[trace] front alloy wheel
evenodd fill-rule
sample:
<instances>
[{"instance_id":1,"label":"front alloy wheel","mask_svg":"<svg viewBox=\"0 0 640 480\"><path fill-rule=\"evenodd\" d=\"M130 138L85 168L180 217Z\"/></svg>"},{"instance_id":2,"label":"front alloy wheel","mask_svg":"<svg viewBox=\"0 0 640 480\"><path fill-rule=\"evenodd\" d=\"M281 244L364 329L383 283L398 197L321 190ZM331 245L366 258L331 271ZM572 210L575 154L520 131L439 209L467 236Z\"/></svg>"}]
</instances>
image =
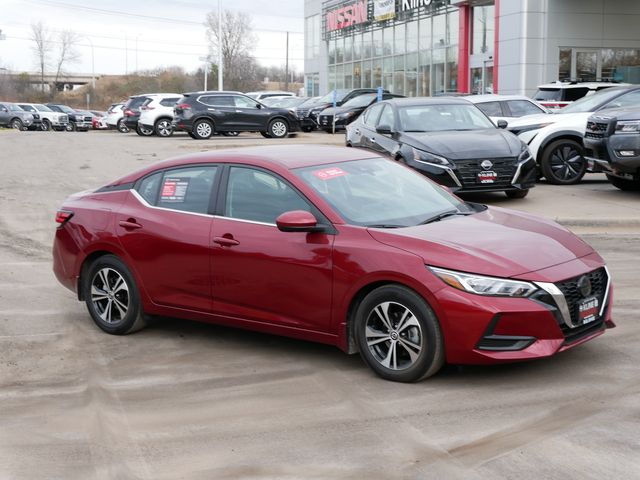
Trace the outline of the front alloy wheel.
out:
<instances>
[{"instance_id":1,"label":"front alloy wheel","mask_svg":"<svg viewBox=\"0 0 640 480\"><path fill-rule=\"evenodd\" d=\"M444 349L439 324L433 312L423 299L413 291L400 285L387 285L376 289L367 295L356 311L356 339L362 356L367 364L380 376L393 381L412 382L435 374L441 367L444 362Z\"/></svg>"},{"instance_id":2,"label":"front alloy wheel","mask_svg":"<svg viewBox=\"0 0 640 480\"><path fill-rule=\"evenodd\" d=\"M584 149L578 142L568 139L562 139L552 143L544 151L541 162L541 168L545 178L550 184L565 185L575 184L580 181L586 172L587 167L587 163L584 157Z\"/></svg>"},{"instance_id":3,"label":"front alloy wheel","mask_svg":"<svg viewBox=\"0 0 640 480\"><path fill-rule=\"evenodd\" d=\"M288 133L288 126L285 121L278 119L274 119L269 125L268 131L269 135L273 138L284 138Z\"/></svg>"},{"instance_id":4,"label":"front alloy wheel","mask_svg":"<svg viewBox=\"0 0 640 480\"><path fill-rule=\"evenodd\" d=\"M138 125L136 129L136 133L141 136L151 136L155 133L153 128L149 128L141 125Z\"/></svg>"},{"instance_id":5,"label":"front alloy wheel","mask_svg":"<svg viewBox=\"0 0 640 480\"><path fill-rule=\"evenodd\" d=\"M209 120L203 119L196 122L193 127L193 132L196 139L208 139L212 136L213 132L213 124Z\"/></svg>"}]
</instances>

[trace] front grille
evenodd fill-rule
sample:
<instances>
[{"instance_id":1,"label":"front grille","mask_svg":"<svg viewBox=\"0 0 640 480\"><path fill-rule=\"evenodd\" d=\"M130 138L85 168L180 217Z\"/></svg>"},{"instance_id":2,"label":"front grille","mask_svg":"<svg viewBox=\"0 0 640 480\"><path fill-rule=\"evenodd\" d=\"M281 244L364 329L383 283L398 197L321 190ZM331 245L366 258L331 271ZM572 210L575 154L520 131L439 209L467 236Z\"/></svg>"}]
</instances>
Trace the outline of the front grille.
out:
<instances>
[{"instance_id":1,"label":"front grille","mask_svg":"<svg viewBox=\"0 0 640 480\"><path fill-rule=\"evenodd\" d=\"M513 158L492 158L490 159L458 160L454 160L462 183L464 187L475 187L492 189L496 187L506 187L510 186L516 170L517 159ZM477 175L482 171L494 171L497 175L497 179L492 183L485 184L479 183ZM493 166L486 170L481 167L481 163L486 160L492 161Z\"/></svg>"},{"instance_id":2,"label":"front grille","mask_svg":"<svg viewBox=\"0 0 640 480\"><path fill-rule=\"evenodd\" d=\"M580 292L577 285L579 280L582 276L581 275L556 284L564 295L567 303L573 324L577 325L579 321L578 303L585 298ZM587 274L592 286L592 293L588 296L595 296L598 300L600 309L605 298L608 279L606 269L603 267ZM599 318L595 321L578 327L572 328L567 325L560 325L565 335L567 342L576 340L601 327L605 318Z\"/></svg>"},{"instance_id":3,"label":"front grille","mask_svg":"<svg viewBox=\"0 0 640 480\"><path fill-rule=\"evenodd\" d=\"M318 118L318 123L321 125L332 125L333 123L333 116L329 115L320 115Z\"/></svg>"},{"instance_id":4,"label":"front grille","mask_svg":"<svg viewBox=\"0 0 640 480\"><path fill-rule=\"evenodd\" d=\"M308 116L309 110L310 109L302 109L298 108L296 111L296 112L298 119L302 119Z\"/></svg>"},{"instance_id":5,"label":"front grille","mask_svg":"<svg viewBox=\"0 0 640 480\"><path fill-rule=\"evenodd\" d=\"M66 115L62 115L59 117L59 121L63 123L68 122L68 116Z\"/></svg>"},{"instance_id":6,"label":"front grille","mask_svg":"<svg viewBox=\"0 0 640 480\"><path fill-rule=\"evenodd\" d=\"M85 116L84 119L84 121L89 122L93 121L92 120L92 117L88 116Z\"/></svg>"},{"instance_id":7,"label":"front grille","mask_svg":"<svg viewBox=\"0 0 640 480\"><path fill-rule=\"evenodd\" d=\"M599 122L592 121L588 121L587 124L585 135L586 138L590 138L599 139L604 137L608 129L608 124Z\"/></svg>"}]
</instances>

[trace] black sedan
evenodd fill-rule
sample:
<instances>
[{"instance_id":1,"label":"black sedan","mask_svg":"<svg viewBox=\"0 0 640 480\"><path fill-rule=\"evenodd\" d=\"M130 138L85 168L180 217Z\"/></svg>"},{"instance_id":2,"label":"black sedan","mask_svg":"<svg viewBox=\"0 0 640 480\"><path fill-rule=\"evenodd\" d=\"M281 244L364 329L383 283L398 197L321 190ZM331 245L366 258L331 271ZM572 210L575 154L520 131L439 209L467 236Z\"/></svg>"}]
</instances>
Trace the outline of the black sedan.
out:
<instances>
[{"instance_id":1,"label":"black sedan","mask_svg":"<svg viewBox=\"0 0 640 480\"><path fill-rule=\"evenodd\" d=\"M509 198L524 198L536 182L536 164L525 144L513 134L495 126L487 116L471 103L463 99L440 97L386 100L372 105L354 122L348 125L346 130L346 145L363 148L386 154L458 193L473 192L504 191Z\"/></svg>"},{"instance_id":2,"label":"black sedan","mask_svg":"<svg viewBox=\"0 0 640 480\"><path fill-rule=\"evenodd\" d=\"M378 97L377 93L368 93L353 98L345 103L341 106L331 107L325 109L317 116L319 128L331 134L334 130L344 130L348 124L356 120L366 108L376 102ZM383 93L382 100L386 100L394 98L402 98L405 96L387 93Z\"/></svg>"}]
</instances>

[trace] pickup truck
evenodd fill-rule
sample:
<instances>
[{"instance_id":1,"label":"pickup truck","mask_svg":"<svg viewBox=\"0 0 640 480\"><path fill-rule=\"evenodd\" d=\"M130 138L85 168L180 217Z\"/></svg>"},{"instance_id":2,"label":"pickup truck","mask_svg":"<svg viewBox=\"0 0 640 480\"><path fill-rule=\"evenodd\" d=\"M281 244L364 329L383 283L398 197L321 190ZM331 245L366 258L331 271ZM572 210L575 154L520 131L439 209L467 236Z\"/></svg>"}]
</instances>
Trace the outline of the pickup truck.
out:
<instances>
[{"instance_id":1,"label":"pickup truck","mask_svg":"<svg viewBox=\"0 0 640 480\"><path fill-rule=\"evenodd\" d=\"M66 127L66 131L88 131L92 126L92 117L84 112L75 110L68 106L60 104L49 103L45 105L55 112L63 113L68 115L69 122Z\"/></svg>"},{"instance_id":2,"label":"pickup truck","mask_svg":"<svg viewBox=\"0 0 640 480\"><path fill-rule=\"evenodd\" d=\"M583 141L584 145L587 150L585 157L590 166L598 166L602 168L610 182L616 187L622 190L640 190L640 107L633 107L629 108L613 109L594 114L588 118Z\"/></svg>"}]
</instances>

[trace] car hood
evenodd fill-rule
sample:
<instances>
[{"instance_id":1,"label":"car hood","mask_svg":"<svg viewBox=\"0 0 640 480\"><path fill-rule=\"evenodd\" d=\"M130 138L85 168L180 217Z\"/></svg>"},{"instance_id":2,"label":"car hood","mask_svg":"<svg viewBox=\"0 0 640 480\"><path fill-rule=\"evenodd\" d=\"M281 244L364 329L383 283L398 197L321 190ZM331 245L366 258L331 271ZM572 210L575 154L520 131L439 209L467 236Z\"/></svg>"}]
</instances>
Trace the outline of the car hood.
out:
<instances>
[{"instance_id":1,"label":"car hood","mask_svg":"<svg viewBox=\"0 0 640 480\"><path fill-rule=\"evenodd\" d=\"M493 207L474 215L450 217L441 221L414 227L395 229L368 229L371 236L379 242L416 254L424 260L425 264L449 269L500 277L510 277L519 276L573 260L593 253L593 249L578 237L553 221L523 213Z\"/></svg>"},{"instance_id":2,"label":"car hood","mask_svg":"<svg viewBox=\"0 0 640 480\"><path fill-rule=\"evenodd\" d=\"M401 133L401 142L419 149L447 157L454 160L459 159L496 158L516 156L521 152L522 142L510 132L494 128L482 130L472 131L407 132Z\"/></svg>"},{"instance_id":3,"label":"car hood","mask_svg":"<svg viewBox=\"0 0 640 480\"><path fill-rule=\"evenodd\" d=\"M576 119L579 120L584 117L588 117L591 113L587 112L579 112L575 113L563 113L530 115L518 118L508 122L508 129L519 129L523 127L545 124L553 124L563 122L571 122Z\"/></svg>"},{"instance_id":4,"label":"car hood","mask_svg":"<svg viewBox=\"0 0 640 480\"><path fill-rule=\"evenodd\" d=\"M339 115L343 113L350 112L354 112L359 113L365 110L368 107L363 107L332 107L324 109L321 113L321 115Z\"/></svg>"}]
</instances>

